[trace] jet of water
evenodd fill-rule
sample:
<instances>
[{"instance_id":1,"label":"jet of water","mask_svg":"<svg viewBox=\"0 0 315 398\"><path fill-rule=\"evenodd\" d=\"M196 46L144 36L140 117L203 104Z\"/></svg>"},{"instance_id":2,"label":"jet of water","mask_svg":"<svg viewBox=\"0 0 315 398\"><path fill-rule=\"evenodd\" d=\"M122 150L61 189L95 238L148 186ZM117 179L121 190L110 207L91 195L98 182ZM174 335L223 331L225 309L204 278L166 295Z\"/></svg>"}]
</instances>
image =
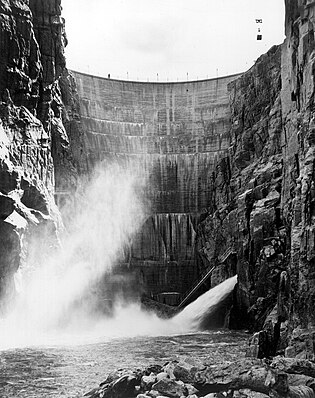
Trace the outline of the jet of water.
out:
<instances>
[{"instance_id":1,"label":"jet of water","mask_svg":"<svg viewBox=\"0 0 315 398\"><path fill-rule=\"evenodd\" d=\"M183 326L188 324L191 330L198 330L203 329L205 324L211 327L211 317L217 309L226 299L232 292L237 282L237 274L216 286L205 293L199 297L193 302L186 307L174 319L174 321ZM212 324L214 327L214 320Z\"/></svg>"}]
</instances>

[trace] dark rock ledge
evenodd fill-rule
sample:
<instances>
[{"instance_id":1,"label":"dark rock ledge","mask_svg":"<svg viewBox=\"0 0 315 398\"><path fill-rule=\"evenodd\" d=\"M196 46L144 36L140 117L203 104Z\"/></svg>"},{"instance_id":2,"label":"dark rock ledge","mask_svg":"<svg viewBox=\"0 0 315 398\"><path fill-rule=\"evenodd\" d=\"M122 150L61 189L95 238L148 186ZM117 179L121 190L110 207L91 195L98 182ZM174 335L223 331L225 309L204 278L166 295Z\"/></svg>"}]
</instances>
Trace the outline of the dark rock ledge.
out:
<instances>
[{"instance_id":1,"label":"dark rock ledge","mask_svg":"<svg viewBox=\"0 0 315 398\"><path fill-rule=\"evenodd\" d=\"M98 387L87 393L84 397L91 398L169 398L196 398L200 397L207 398L244 398L248 397L259 398L266 396L272 397L305 398L315 398L315 363L309 360L278 357L271 360L249 359L204 366L188 364L184 362L170 361L163 366L157 365L152 365L144 369L129 370L125 369L120 369L108 375L104 381Z\"/></svg>"}]
</instances>

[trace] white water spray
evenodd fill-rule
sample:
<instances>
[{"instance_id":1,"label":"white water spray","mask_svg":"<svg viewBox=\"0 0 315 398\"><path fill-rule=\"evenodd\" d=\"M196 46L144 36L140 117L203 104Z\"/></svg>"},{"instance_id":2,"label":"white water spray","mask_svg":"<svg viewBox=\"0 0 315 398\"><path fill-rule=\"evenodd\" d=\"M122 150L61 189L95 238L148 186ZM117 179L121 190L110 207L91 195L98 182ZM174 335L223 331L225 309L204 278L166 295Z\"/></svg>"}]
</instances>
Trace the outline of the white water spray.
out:
<instances>
[{"instance_id":1,"label":"white water spray","mask_svg":"<svg viewBox=\"0 0 315 398\"><path fill-rule=\"evenodd\" d=\"M72 323L78 328L90 322L86 319L93 314L84 314L73 313L73 304L79 301L104 274L109 273L122 251L123 247L127 244L143 222L145 217L145 209L140 193L143 187L144 179L139 173L139 169L133 168L129 165L128 170L113 164L105 169L98 169L77 206L79 210L76 215L69 232L62 240L62 248L56 251L51 257L34 269L31 258L21 271L21 283L19 297L8 317L0 325L2 337L5 332L13 345L27 335L34 336L35 341L39 335L50 333ZM32 246L30 252L40 255L36 242Z\"/></svg>"},{"instance_id":2,"label":"white water spray","mask_svg":"<svg viewBox=\"0 0 315 398\"><path fill-rule=\"evenodd\" d=\"M232 292L237 282L237 275L226 280L220 284L211 289L199 297L193 302L189 305L180 313L173 319L181 325L188 324L192 330L198 330L203 322L212 315L217 308L219 304L223 302Z\"/></svg>"},{"instance_id":3,"label":"white water spray","mask_svg":"<svg viewBox=\"0 0 315 398\"><path fill-rule=\"evenodd\" d=\"M118 302L114 306L111 316L92 312L90 306L85 301L92 286L112 269L122 250L142 224L147 214L140 194L145 179L134 168L127 170L117 166L111 166L105 170L99 170L87 188L70 232L62 241L62 249L57 251L52 257L34 270L29 263L22 271L22 281L20 294L15 306L8 317L0 323L1 336L0 348L35 345L60 344L74 344L101 341L117 337L127 337L149 335L164 335L186 333L196 331L203 314L207 312L232 291L236 281L235 277L208 292L171 320L162 320L154 314L142 311L139 304ZM83 306L73 304L85 302ZM36 247L31 251L36 253Z\"/></svg>"}]
</instances>

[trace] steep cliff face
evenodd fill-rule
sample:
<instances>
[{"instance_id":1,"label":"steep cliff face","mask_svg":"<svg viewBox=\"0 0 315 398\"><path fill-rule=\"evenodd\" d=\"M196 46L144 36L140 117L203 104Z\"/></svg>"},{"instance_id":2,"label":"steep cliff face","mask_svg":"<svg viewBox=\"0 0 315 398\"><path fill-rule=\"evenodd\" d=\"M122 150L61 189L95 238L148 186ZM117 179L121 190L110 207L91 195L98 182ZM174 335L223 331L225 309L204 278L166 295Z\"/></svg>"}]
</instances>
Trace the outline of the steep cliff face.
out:
<instances>
[{"instance_id":1,"label":"steep cliff face","mask_svg":"<svg viewBox=\"0 0 315 398\"><path fill-rule=\"evenodd\" d=\"M286 1L286 40L282 46L274 47L257 61L254 67L229 86L233 121L233 144L229 154L218 167L213 183L214 189L209 215L201 224L198 231L198 248L210 262L215 262L224 250L233 247L234 261L240 280L235 295L235 306L231 316L231 325L241 327L248 326L254 330L264 329L253 337L250 353L258 356L271 355L285 350L287 356L314 357L314 256L314 214L315 209L314 160L314 21L315 3L311 1ZM217 272L220 278L224 277L226 270L219 266Z\"/></svg>"},{"instance_id":2,"label":"steep cliff face","mask_svg":"<svg viewBox=\"0 0 315 398\"><path fill-rule=\"evenodd\" d=\"M55 188L56 192L64 192L70 195L76 189L79 175L84 175L87 171L85 149L80 124L78 97L73 77L69 74L66 68L66 61L64 55L64 49L67 44L65 29L65 22L61 15L61 0L45 2L38 0L30 0L30 7L32 12L35 37L38 43L40 52L39 54L42 70L40 82L39 99L37 106L37 115L49 135L51 152L54 163Z\"/></svg>"},{"instance_id":3,"label":"steep cliff face","mask_svg":"<svg viewBox=\"0 0 315 398\"><path fill-rule=\"evenodd\" d=\"M284 145L283 153L284 169L283 201L282 206L284 218L288 221L288 232L290 240L289 265L289 270L291 286L291 306L289 316L292 335L290 339L291 346L287 350L288 355L303 355L314 356L315 324L314 304L315 300L314 270L315 258L315 172L314 168L315 154L315 112L314 99L315 43L314 38L315 2L309 1L286 1L286 37L282 53L282 90L281 95L283 119L283 128L282 141Z\"/></svg>"},{"instance_id":4,"label":"steep cliff face","mask_svg":"<svg viewBox=\"0 0 315 398\"><path fill-rule=\"evenodd\" d=\"M273 47L268 53L260 57L254 66L229 86L232 115L232 144L228 154L219 164L213 177L213 193L208 216L199 226L198 235L198 249L209 262L217 265L212 277L214 283L218 282L230 275L232 269L237 269L239 280L236 296L236 307L231 319L232 326L261 328L266 316L275 305L280 275L285 266L284 256L286 245L286 233L281 211L282 174L283 170L281 147L282 115L281 100L281 47ZM219 264L220 257L224 260Z\"/></svg>"},{"instance_id":5,"label":"steep cliff face","mask_svg":"<svg viewBox=\"0 0 315 398\"><path fill-rule=\"evenodd\" d=\"M43 1L37 0L24 1L0 0L0 180L0 230L1 250L0 271L0 296L10 297L14 292L13 275L28 254L29 237L37 235L37 246L46 249L52 248L58 243L57 235L61 225L60 215L54 201L55 168L69 151L69 140L62 121L66 111L62 103L62 95L59 83L62 73L66 77L65 67L64 48L66 41L64 30L64 21L61 17L60 1L56 0ZM65 148L60 157L57 148ZM39 255L36 261L40 261Z\"/></svg>"}]
</instances>

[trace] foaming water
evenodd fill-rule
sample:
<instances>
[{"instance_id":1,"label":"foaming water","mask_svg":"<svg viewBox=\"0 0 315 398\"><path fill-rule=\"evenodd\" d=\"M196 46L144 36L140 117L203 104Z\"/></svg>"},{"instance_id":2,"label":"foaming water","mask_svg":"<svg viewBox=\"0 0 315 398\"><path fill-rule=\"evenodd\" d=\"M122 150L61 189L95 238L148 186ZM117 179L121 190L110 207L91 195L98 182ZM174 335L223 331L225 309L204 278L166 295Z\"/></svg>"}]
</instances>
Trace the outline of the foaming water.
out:
<instances>
[{"instance_id":1,"label":"foaming water","mask_svg":"<svg viewBox=\"0 0 315 398\"><path fill-rule=\"evenodd\" d=\"M205 317L209 317L216 308L233 290L237 280L236 275L205 293L192 303L185 308L181 313L170 319L162 319L158 317L153 313L142 310L139 304L135 303L131 304L121 303L117 303L114 309L112 316L108 317L102 316L99 317L91 316L85 313L80 315L76 318L73 317L71 323L62 328L58 327L52 328L50 330L34 329L33 325L25 324L23 328L12 332L16 326L16 319L10 325L10 319L3 325L1 334L0 349L11 347L66 345L73 345L103 342L118 338L126 338L144 336L166 336L193 333L199 330L202 322Z\"/></svg>"},{"instance_id":2,"label":"foaming water","mask_svg":"<svg viewBox=\"0 0 315 398\"><path fill-rule=\"evenodd\" d=\"M114 339L121 338L145 336L165 336L173 334L181 334L190 330L189 326L183 328L177 323L172 320L165 320L157 317L154 313L150 313L142 310L138 304L118 304L115 309L114 314L110 317L103 316L101 317L89 316L85 314L76 318L72 318L71 323L64 327L54 327L44 330L39 328L35 328L32 324L25 325L20 329L15 329L17 324L15 319L11 323L9 318L1 327L1 332L0 349L34 346L79 345L101 342L105 342Z\"/></svg>"},{"instance_id":3,"label":"foaming water","mask_svg":"<svg viewBox=\"0 0 315 398\"><path fill-rule=\"evenodd\" d=\"M120 338L140 336L164 336L194 332L199 329L200 323L205 315L211 313L212 309L232 291L236 282L236 276L211 290L183 310L180 314L169 320L160 319L155 314L142 310L139 304L116 301L108 314L101 311L95 311L95 297L91 293L98 280L104 280L106 290L106 275L110 274L115 263L121 256L123 249L130 241L144 221L147 211L140 194L145 180L137 168L133 168L129 165L128 169L114 165L97 171L77 205L78 209L69 232L61 241L61 248L56 250L49 258L43 256L35 240L30 248L33 255L19 272L20 276L19 295L8 316L0 322L1 337L0 342L0 349L18 347L86 344Z\"/></svg>"},{"instance_id":4,"label":"foaming water","mask_svg":"<svg viewBox=\"0 0 315 398\"><path fill-rule=\"evenodd\" d=\"M201 326L205 319L211 317L211 314L216 310L218 305L224 301L232 292L237 282L237 275L230 278L206 292L189 305L180 313L176 316L174 320L180 324L183 325L187 323L190 325L191 330L195 331L199 330Z\"/></svg>"},{"instance_id":5,"label":"foaming water","mask_svg":"<svg viewBox=\"0 0 315 398\"><path fill-rule=\"evenodd\" d=\"M41 253L41 246L35 238L28 248L31 254L26 263L19 271L19 294L7 317L0 322L1 335L7 336L0 343L9 346L36 344L43 344L46 337L50 340L53 336L61 336L72 328L75 335L87 329L91 329L92 321L98 322L98 315L92 316L93 296L90 294L96 283L110 273L115 263L120 258L125 247L130 241L145 219L146 211L141 195L145 180L136 167L128 164L128 169L117 165L112 165L104 169L99 168L76 204L76 213L71 223L71 228L61 241L61 248L56 248L49 258Z\"/></svg>"}]
</instances>

